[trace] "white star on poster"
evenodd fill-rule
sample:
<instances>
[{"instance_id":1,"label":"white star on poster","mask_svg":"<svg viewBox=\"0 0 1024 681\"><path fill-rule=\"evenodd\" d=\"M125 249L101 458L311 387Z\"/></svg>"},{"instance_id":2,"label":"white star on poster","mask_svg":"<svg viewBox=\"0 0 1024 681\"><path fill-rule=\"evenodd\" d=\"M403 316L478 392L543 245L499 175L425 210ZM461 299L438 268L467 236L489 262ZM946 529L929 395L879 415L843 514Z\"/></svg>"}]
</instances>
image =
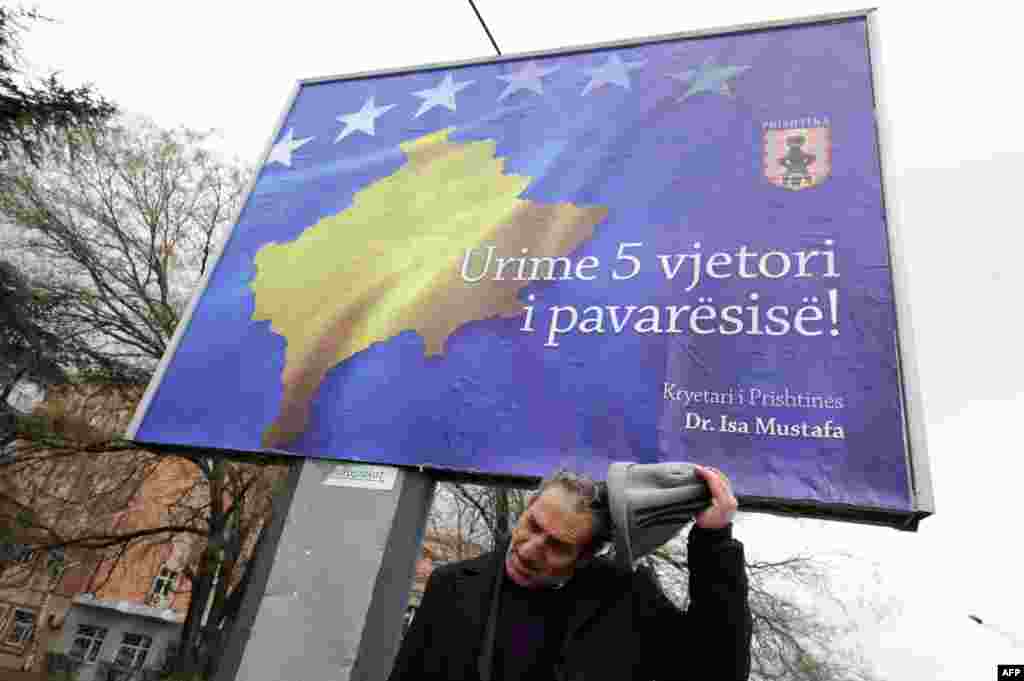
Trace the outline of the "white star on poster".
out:
<instances>
[{"instance_id":1,"label":"white star on poster","mask_svg":"<svg viewBox=\"0 0 1024 681\"><path fill-rule=\"evenodd\" d=\"M294 140L294 129L290 128L284 137L273 146L266 160L266 165L276 162L291 168L292 153L313 139L315 137L309 137L298 140Z\"/></svg>"},{"instance_id":2,"label":"white star on poster","mask_svg":"<svg viewBox=\"0 0 1024 681\"><path fill-rule=\"evenodd\" d=\"M615 84L629 90L630 86L629 72L640 68L647 64L646 60L640 60L629 62L623 62L617 54L613 54L609 58L607 63L601 67L583 69L591 75L591 80L583 90L582 95L586 95L605 84Z\"/></svg>"},{"instance_id":3,"label":"white star on poster","mask_svg":"<svg viewBox=\"0 0 1024 681\"><path fill-rule=\"evenodd\" d=\"M335 144L354 132L363 132L372 136L375 136L375 120L396 105L375 106L375 96L370 96L359 111L349 114L337 116L337 120L346 126L336 137Z\"/></svg>"},{"instance_id":4,"label":"white star on poster","mask_svg":"<svg viewBox=\"0 0 1024 681\"><path fill-rule=\"evenodd\" d=\"M497 76L497 78L508 83L505 89L498 98L499 101L516 92L525 89L539 95L543 95L542 78L558 70L558 66L543 68L539 67L536 62L531 61L516 73L505 76Z\"/></svg>"},{"instance_id":5,"label":"white star on poster","mask_svg":"<svg viewBox=\"0 0 1024 681\"><path fill-rule=\"evenodd\" d=\"M689 97L704 92L718 93L727 96L733 96L729 80L739 75L751 67L749 66L718 66L714 64L712 58L708 58L700 67L676 74L670 74L671 78L690 84L689 88L679 101L683 101Z\"/></svg>"},{"instance_id":6,"label":"white star on poster","mask_svg":"<svg viewBox=\"0 0 1024 681\"><path fill-rule=\"evenodd\" d=\"M439 85L434 88L418 91L412 94L425 100L413 118L417 117L437 106L443 106L452 111L456 111L455 95L476 81L469 81L456 83L449 72Z\"/></svg>"}]
</instances>

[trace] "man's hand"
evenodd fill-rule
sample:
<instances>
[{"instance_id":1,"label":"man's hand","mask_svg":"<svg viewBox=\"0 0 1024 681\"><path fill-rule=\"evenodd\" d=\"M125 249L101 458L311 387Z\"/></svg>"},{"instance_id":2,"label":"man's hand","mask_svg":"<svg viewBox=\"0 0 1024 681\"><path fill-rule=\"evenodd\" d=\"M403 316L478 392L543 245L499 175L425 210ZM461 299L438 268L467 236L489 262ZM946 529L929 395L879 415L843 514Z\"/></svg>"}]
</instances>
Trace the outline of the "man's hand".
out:
<instances>
[{"instance_id":1,"label":"man's hand","mask_svg":"<svg viewBox=\"0 0 1024 681\"><path fill-rule=\"evenodd\" d=\"M696 516L695 525L707 529L717 529L725 527L732 521L738 507L738 502L733 494L727 477L717 469L696 465L697 474L708 484L712 498L712 505Z\"/></svg>"}]
</instances>

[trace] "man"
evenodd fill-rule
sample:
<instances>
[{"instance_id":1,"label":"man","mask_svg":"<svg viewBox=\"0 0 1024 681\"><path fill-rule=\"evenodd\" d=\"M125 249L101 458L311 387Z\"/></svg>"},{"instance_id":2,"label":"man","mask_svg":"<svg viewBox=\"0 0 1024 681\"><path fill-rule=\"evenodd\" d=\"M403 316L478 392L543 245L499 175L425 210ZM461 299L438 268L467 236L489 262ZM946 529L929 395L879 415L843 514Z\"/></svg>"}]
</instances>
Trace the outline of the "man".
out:
<instances>
[{"instance_id":1,"label":"man","mask_svg":"<svg viewBox=\"0 0 1024 681\"><path fill-rule=\"evenodd\" d=\"M399 652L390 680L483 681L628 681L739 681L749 678L751 625L742 545L730 536L737 502L725 477L700 465L696 470L710 488L713 503L696 517L688 539L689 608L683 613L667 599L648 570L627 571L596 555L612 535L602 486L563 471L546 480L519 520L510 541L488 555L438 568L429 579L423 600Z\"/></svg>"}]
</instances>

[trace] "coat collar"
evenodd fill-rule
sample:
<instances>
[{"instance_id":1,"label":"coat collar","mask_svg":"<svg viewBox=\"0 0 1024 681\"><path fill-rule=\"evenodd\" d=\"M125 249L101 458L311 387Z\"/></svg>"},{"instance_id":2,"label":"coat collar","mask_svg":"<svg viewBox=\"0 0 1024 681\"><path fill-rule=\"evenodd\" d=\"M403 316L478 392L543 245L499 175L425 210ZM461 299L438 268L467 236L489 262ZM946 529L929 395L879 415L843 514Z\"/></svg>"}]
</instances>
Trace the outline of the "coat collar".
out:
<instances>
[{"instance_id":1,"label":"coat collar","mask_svg":"<svg viewBox=\"0 0 1024 681\"><path fill-rule=\"evenodd\" d=\"M605 607L617 600L617 596L623 588L629 588L629 573L619 569L609 561L599 557L588 565L579 569L573 578L573 607L567 625L565 645L569 644L580 630Z\"/></svg>"},{"instance_id":2,"label":"coat collar","mask_svg":"<svg viewBox=\"0 0 1024 681\"><path fill-rule=\"evenodd\" d=\"M603 605L609 602L609 595L622 589L628 582L622 582L628 575L609 561L599 558L592 563L578 570L566 588L572 590L573 605L567 626L566 644L596 615ZM504 571L504 560L509 544L506 540L492 552L462 563L456 573L456 590L460 601L468 606L463 611L472 618L471 630L485 632L492 604L494 587L498 584L499 571Z\"/></svg>"}]
</instances>

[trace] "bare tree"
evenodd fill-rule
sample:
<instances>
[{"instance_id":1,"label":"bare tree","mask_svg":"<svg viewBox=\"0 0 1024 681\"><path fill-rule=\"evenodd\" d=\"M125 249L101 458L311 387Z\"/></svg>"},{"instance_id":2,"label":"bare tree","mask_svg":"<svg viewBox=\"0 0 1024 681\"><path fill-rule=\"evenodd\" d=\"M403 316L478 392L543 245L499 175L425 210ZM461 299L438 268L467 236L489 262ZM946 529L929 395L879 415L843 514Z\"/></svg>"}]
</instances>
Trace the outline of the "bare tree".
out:
<instances>
[{"instance_id":1,"label":"bare tree","mask_svg":"<svg viewBox=\"0 0 1024 681\"><path fill-rule=\"evenodd\" d=\"M106 379L128 384L144 384L165 349L192 293L206 271L214 245L225 233L240 203L249 172L240 166L224 162L203 147L209 135L183 129L166 131L141 118L98 129L84 129L78 133L76 152L67 143L48 146L39 167L24 157L9 161L7 190L0 193L0 210L15 227L19 238L12 245L12 254L32 280L37 294L52 302L48 326L66 342L66 359L78 371L100 372Z\"/></svg>"},{"instance_id":2,"label":"bare tree","mask_svg":"<svg viewBox=\"0 0 1024 681\"><path fill-rule=\"evenodd\" d=\"M748 557L747 568L750 592L749 597L753 620L752 660L751 679L758 681L871 681L876 678L864 660L843 642L855 626L834 621L816 603L825 603L843 608L843 602L830 591L827 562L811 555L799 554L776 560L759 560ZM645 559L656 572L666 594L682 607L686 605L689 572L685 543L680 535Z\"/></svg>"},{"instance_id":3,"label":"bare tree","mask_svg":"<svg viewBox=\"0 0 1024 681\"><path fill-rule=\"evenodd\" d=\"M70 548L100 552L108 577L122 557L139 546L157 546L187 538L192 553L186 572L192 586L177 667L188 672L207 672L215 666L219 640L239 604L248 556L256 543L284 466L233 461L204 452L150 452L119 438L212 257L213 249L236 215L250 171L211 154L204 146L209 134L182 129L165 131L142 118L79 131L71 142L53 141L34 159L14 154L7 164L8 180L0 190L0 212L14 228L9 254L25 275L34 297L47 303L47 314L32 321L59 341L59 351L47 356L69 379L49 395L44 410L15 419L16 448L2 462L8 483L0 492L0 519L40 548ZM150 518L142 526L102 522L105 513L116 515L169 461L184 465L181 482L160 518ZM51 469L81 471L86 461L103 461L104 475L78 475L79 494L56 494ZM110 499L108 504L84 503L89 499Z\"/></svg>"},{"instance_id":4,"label":"bare tree","mask_svg":"<svg viewBox=\"0 0 1024 681\"><path fill-rule=\"evenodd\" d=\"M0 164L0 191L10 177L6 162L15 157L37 163L43 150L58 140L72 150L79 131L89 126L101 124L115 113L115 107L88 87L68 88L54 75L42 81L30 78L26 72L20 37L31 23L48 20L35 10L0 6ZM0 259L0 449L9 443L13 430L11 412L6 406L14 388L23 379L41 382L56 380L63 377L54 359L60 352L60 339L47 331L37 320L45 317L52 307L50 302L38 296L15 266L4 259Z\"/></svg>"},{"instance_id":5,"label":"bare tree","mask_svg":"<svg viewBox=\"0 0 1024 681\"><path fill-rule=\"evenodd\" d=\"M523 489L461 483L442 483L437 488L433 505L428 518L428 525L435 536L448 535L452 538L452 559L461 559L475 556L480 548L491 549L507 536L509 527L525 508L529 493ZM503 515L502 508L506 509Z\"/></svg>"}]
</instances>

